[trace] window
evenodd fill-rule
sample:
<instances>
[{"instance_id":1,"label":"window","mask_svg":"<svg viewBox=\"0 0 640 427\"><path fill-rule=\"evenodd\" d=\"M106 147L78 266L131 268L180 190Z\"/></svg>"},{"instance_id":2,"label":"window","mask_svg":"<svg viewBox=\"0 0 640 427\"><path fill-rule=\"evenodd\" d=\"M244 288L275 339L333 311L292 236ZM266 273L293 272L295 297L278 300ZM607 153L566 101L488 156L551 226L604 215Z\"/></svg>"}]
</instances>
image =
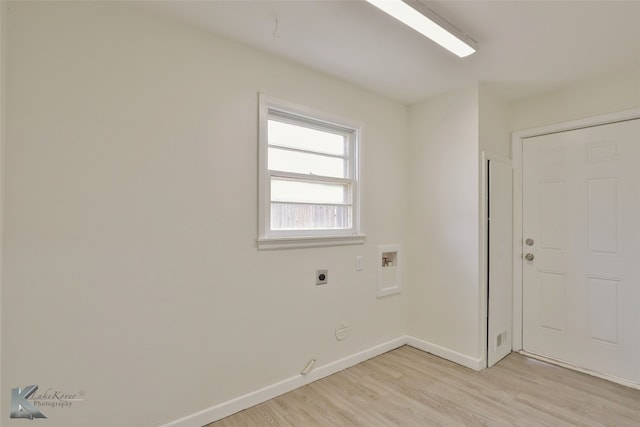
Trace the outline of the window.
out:
<instances>
[{"instance_id":1,"label":"window","mask_svg":"<svg viewBox=\"0 0 640 427\"><path fill-rule=\"evenodd\" d=\"M358 126L348 125L346 120L336 120L325 114L260 95L260 188L259 203L260 229L258 243L260 249L350 244L363 242L365 237L359 234L358 159Z\"/></svg>"}]
</instances>

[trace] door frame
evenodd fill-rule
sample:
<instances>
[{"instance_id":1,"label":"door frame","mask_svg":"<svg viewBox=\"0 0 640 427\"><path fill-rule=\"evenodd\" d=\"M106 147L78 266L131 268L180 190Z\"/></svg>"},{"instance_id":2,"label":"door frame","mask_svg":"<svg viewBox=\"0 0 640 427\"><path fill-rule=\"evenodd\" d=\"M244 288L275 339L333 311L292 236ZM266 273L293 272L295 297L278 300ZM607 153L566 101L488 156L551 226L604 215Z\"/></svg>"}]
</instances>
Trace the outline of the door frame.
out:
<instances>
[{"instance_id":1,"label":"door frame","mask_svg":"<svg viewBox=\"0 0 640 427\"><path fill-rule=\"evenodd\" d=\"M513 197L513 307L512 350L517 351L523 350L523 271L522 266L523 244L523 235L522 231L523 223L523 188L522 184L523 142L527 138L607 124L636 119L640 119L640 108L627 110L570 121L514 132L512 134Z\"/></svg>"}]
</instances>

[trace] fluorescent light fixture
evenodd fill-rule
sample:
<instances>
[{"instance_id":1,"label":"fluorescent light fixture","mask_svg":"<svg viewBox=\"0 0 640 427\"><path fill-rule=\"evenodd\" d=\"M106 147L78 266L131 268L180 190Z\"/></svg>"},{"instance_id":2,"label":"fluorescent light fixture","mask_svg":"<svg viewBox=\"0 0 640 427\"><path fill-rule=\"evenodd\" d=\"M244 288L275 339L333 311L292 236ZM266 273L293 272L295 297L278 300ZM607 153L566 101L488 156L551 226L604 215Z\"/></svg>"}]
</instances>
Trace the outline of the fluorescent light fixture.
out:
<instances>
[{"instance_id":1,"label":"fluorescent light fixture","mask_svg":"<svg viewBox=\"0 0 640 427\"><path fill-rule=\"evenodd\" d=\"M465 57L473 53L477 50L477 43L472 39L439 16L434 12L418 3L420 2L409 0L365 0L373 5L417 31L424 35L448 50L460 57Z\"/></svg>"}]
</instances>

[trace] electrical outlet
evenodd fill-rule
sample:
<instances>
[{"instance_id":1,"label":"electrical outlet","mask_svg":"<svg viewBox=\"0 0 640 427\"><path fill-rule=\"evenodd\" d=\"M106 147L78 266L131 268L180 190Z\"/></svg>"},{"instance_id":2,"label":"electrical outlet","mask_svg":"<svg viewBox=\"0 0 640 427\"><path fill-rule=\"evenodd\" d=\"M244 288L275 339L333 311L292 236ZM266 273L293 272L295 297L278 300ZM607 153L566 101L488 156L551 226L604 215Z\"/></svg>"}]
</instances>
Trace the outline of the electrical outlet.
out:
<instances>
[{"instance_id":1,"label":"electrical outlet","mask_svg":"<svg viewBox=\"0 0 640 427\"><path fill-rule=\"evenodd\" d=\"M327 284L328 282L328 270L324 269L325 270L317 270L316 273L316 285L320 285Z\"/></svg>"}]
</instances>

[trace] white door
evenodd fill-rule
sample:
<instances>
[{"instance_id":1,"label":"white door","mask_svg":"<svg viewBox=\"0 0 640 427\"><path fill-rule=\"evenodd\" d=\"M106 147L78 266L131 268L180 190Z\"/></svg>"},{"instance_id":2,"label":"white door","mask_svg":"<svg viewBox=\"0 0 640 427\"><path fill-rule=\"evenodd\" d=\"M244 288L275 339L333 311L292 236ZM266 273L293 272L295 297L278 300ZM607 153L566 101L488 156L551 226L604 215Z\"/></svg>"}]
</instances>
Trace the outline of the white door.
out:
<instances>
[{"instance_id":1,"label":"white door","mask_svg":"<svg viewBox=\"0 0 640 427\"><path fill-rule=\"evenodd\" d=\"M524 139L523 147L523 350L640 384L640 120L627 121Z\"/></svg>"},{"instance_id":2,"label":"white door","mask_svg":"<svg viewBox=\"0 0 640 427\"><path fill-rule=\"evenodd\" d=\"M511 161L507 159L499 159L494 157L487 160L487 192L488 254L487 263L488 285L488 318L487 367L492 366L511 352L512 308L512 234L513 230L512 221L512 168Z\"/></svg>"}]
</instances>

